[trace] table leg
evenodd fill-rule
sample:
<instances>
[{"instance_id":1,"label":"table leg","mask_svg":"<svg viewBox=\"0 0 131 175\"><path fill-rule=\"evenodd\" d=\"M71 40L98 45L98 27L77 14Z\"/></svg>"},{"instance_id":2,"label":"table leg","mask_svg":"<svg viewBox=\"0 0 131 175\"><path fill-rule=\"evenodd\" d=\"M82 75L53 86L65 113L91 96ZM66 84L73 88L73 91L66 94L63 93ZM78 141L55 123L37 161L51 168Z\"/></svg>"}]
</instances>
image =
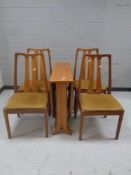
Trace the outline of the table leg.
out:
<instances>
[{"instance_id":1,"label":"table leg","mask_svg":"<svg viewBox=\"0 0 131 175\"><path fill-rule=\"evenodd\" d=\"M54 130L53 129L53 134L55 134L60 133L63 128L63 131L67 134L71 134L71 131L68 126L67 121L67 98L66 83L56 83L56 126Z\"/></svg>"}]
</instances>

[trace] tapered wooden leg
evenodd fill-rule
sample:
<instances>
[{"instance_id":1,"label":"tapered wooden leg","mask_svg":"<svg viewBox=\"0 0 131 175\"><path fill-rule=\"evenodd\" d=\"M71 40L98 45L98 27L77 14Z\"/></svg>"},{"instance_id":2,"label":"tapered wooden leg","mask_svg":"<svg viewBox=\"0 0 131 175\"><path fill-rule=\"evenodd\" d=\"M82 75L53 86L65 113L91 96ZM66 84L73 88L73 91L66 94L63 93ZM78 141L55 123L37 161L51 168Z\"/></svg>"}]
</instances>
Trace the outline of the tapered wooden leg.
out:
<instances>
[{"instance_id":1,"label":"tapered wooden leg","mask_svg":"<svg viewBox=\"0 0 131 175\"><path fill-rule=\"evenodd\" d=\"M78 100L77 98L75 109L74 118L76 118L78 109Z\"/></svg>"},{"instance_id":2,"label":"tapered wooden leg","mask_svg":"<svg viewBox=\"0 0 131 175\"><path fill-rule=\"evenodd\" d=\"M82 133L83 129L84 117L82 114L82 112L80 118L80 122L79 135L79 140L82 140Z\"/></svg>"},{"instance_id":3,"label":"tapered wooden leg","mask_svg":"<svg viewBox=\"0 0 131 175\"><path fill-rule=\"evenodd\" d=\"M45 112L45 136L48 137L48 112Z\"/></svg>"},{"instance_id":4,"label":"tapered wooden leg","mask_svg":"<svg viewBox=\"0 0 131 175\"><path fill-rule=\"evenodd\" d=\"M50 101L51 114L53 114L53 99L52 92L52 88L51 86L49 95Z\"/></svg>"},{"instance_id":5,"label":"tapered wooden leg","mask_svg":"<svg viewBox=\"0 0 131 175\"><path fill-rule=\"evenodd\" d=\"M78 94L76 89L75 96L76 96L75 99L75 106L74 117L75 119L77 115L78 105Z\"/></svg>"},{"instance_id":6,"label":"tapered wooden leg","mask_svg":"<svg viewBox=\"0 0 131 175\"><path fill-rule=\"evenodd\" d=\"M53 115L53 109L52 100L53 102L52 97L52 84L50 84L50 90L48 94L48 100L49 98L48 107L49 117L52 113Z\"/></svg>"},{"instance_id":7,"label":"tapered wooden leg","mask_svg":"<svg viewBox=\"0 0 131 175\"><path fill-rule=\"evenodd\" d=\"M8 114L4 109L3 113L4 111L4 117L7 130L9 140L10 138L11 140L11 134L9 122L8 115Z\"/></svg>"},{"instance_id":8,"label":"tapered wooden leg","mask_svg":"<svg viewBox=\"0 0 131 175\"><path fill-rule=\"evenodd\" d=\"M48 111L49 117L51 114L51 105L50 98L50 94L48 94Z\"/></svg>"},{"instance_id":9,"label":"tapered wooden leg","mask_svg":"<svg viewBox=\"0 0 131 175\"><path fill-rule=\"evenodd\" d=\"M71 83L71 85L69 86L71 86L69 100L69 105L70 103L69 110L69 116L71 116L72 110L72 105L73 93L73 83Z\"/></svg>"},{"instance_id":10,"label":"tapered wooden leg","mask_svg":"<svg viewBox=\"0 0 131 175\"><path fill-rule=\"evenodd\" d=\"M115 139L118 139L119 137L119 135L120 131L123 118L123 112L120 116L119 114L119 118L117 127Z\"/></svg>"},{"instance_id":11,"label":"tapered wooden leg","mask_svg":"<svg viewBox=\"0 0 131 175\"><path fill-rule=\"evenodd\" d=\"M74 112L75 114L76 102L76 88L74 91Z\"/></svg>"}]
</instances>

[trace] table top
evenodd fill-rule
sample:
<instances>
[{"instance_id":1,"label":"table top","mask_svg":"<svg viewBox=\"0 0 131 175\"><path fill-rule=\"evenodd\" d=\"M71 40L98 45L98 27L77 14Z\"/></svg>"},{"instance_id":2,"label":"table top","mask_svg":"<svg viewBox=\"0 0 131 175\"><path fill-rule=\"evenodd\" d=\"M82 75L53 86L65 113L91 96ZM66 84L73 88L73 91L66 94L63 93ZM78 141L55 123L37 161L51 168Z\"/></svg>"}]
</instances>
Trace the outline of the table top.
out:
<instances>
[{"instance_id":1,"label":"table top","mask_svg":"<svg viewBox=\"0 0 131 175\"><path fill-rule=\"evenodd\" d=\"M52 73L50 78L50 82L59 83L64 83L73 82L73 76L70 63L66 62L56 62L58 63L54 63L56 64L54 65Z\"/></svg>"}]
</instances>

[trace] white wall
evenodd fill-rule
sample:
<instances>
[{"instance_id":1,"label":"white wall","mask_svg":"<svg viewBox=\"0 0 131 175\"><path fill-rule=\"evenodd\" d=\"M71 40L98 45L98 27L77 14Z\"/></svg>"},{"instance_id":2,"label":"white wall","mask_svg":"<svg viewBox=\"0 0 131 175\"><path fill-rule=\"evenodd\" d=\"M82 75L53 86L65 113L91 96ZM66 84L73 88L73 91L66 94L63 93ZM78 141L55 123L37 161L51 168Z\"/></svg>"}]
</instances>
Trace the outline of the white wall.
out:
<instances>
[{"instance_id":1,"label":"white wall","mask_svg":"<svg viewBox=\"0 0 131 175\"><path fill-rule=\"evenodd\" d=\"M54 63L57 60L66 60L74 63L75 48L80 47L96 47L100 48L101 52L112 53L113 57L113 87L131 87L131 14L131 0L0 0L0 64L2 68L2 72L4 84L9 85L13 85L13 56L15 51L24 51L28 47L49 47L52 51L52 59Z\"/></svg>"},{"instance_id":2,"label":"white wall","mask_svg":"<svg viewBox=\"0 0 131 175\"><path fill-rule=\"evenodd\" d=\"M4 87L3 86L3 80L1 70L0 68L0 88Z\"/></svg>"}]
</instances>

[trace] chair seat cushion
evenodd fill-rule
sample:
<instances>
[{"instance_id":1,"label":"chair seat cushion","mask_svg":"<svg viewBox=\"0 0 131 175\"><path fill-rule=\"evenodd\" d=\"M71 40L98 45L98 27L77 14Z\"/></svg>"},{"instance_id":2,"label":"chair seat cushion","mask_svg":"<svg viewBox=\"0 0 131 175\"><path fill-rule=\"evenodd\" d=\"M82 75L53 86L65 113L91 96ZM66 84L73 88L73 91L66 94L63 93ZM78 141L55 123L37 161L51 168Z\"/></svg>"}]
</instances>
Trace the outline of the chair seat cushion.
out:
<instances>
[{"instance_id":1,"label":"chair seat cushion","mask_svg":"<svg viewBox=\"0 0 131 175\"><path fill-rule=\"evenodd\" d=\"M25 93L20 92L22 93L16 93L10 97L6 105L5 106L6 109L38 109L36 108L40 109L44 109L47 108L48 97L47 93L30 92L23 92Z\"/></svg>"},{"instance_id":2,"label":"chair seat cushion","mask_svg":"<svg viewBox=\"0 0 131 175\"><path fill-rule=\"evenodd\" d=\"M86 80L82 80L81 83L81 89L86 89L84 90L88 89L88 82L90 81ZM78 88L79 80L75 80L74 82L74 86L77 90ZM96 89L96 81L94 81L94 85L93 89ZM102 90L106 90L106 87L102 85Z\"/></svg>"},{"instance_id":3,"label":"chair seat cushion","mask_svg":"<svg viewBox=\"0 0 131 175\"><path fill-rule=\"evenodd\" d=\"M112 111L123 110L121 111L125 110L123 108L116 98L109 94L93 94L81 93L79 97L81 109L83 111Z\"/></svg>"},{"instance_id":4,"label":"chair seat cushion","mask_svg":"<svg viewBox=\"0 0 131 175\"><path fill-rule=\"evenodd\" d=\"M39 80L37 81L38 91L45 91L45 82L41 80ZM20 89L17 91L22 92L24 91L24 84L22 84L19 88ZM48 81L48 92L50 89L50 83ZM30 86L31 88L31 83L32 83L30 80Z\"/></svg>"}]
</instances>

